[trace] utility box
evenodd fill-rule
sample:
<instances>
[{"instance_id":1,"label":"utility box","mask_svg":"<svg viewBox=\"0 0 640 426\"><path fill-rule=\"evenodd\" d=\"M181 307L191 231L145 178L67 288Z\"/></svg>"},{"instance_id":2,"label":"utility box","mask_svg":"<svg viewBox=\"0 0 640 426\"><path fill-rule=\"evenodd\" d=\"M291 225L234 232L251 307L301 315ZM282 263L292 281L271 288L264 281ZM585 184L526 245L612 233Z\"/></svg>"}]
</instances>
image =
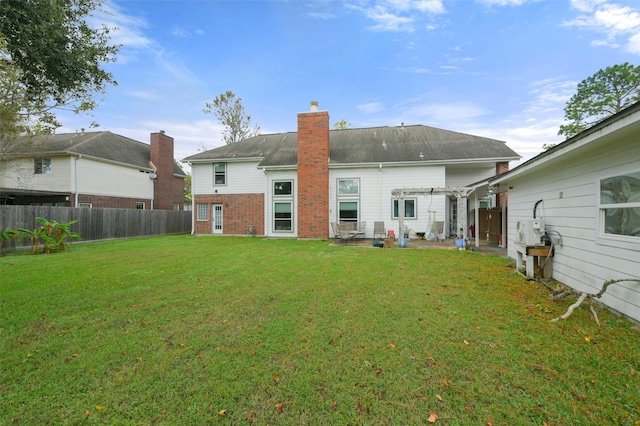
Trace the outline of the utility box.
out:
<instances>
[{"instance_id":1,"label":"utility box","mask_svg":"<svg viewBox=\"0 0 640 426\"><path fill-rule=\"evenodd\" d=\"M544 245L542 239L545 233L545 225L543 219L529 219L527 220L522 220L517 222L516 236L515 241L527 246L533 246Z\"/></svg>"}]
</instances>

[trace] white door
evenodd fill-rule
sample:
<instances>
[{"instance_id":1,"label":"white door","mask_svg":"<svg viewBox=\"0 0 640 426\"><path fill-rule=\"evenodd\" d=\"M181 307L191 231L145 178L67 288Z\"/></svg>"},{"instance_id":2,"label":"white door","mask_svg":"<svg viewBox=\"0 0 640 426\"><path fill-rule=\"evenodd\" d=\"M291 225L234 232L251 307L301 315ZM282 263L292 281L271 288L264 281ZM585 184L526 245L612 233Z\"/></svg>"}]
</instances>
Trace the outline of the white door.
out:
<instances>
[{"instance_id":1,"label":"white door","mask_svg":"<svg viewBox=\"0 0 640 426\"><path fill-rule=\"evenodd\" d=\"M213 209L212 232L214 234L223 234L223 208L222 204L212 204Z\"/></svg>"}]
</instances>

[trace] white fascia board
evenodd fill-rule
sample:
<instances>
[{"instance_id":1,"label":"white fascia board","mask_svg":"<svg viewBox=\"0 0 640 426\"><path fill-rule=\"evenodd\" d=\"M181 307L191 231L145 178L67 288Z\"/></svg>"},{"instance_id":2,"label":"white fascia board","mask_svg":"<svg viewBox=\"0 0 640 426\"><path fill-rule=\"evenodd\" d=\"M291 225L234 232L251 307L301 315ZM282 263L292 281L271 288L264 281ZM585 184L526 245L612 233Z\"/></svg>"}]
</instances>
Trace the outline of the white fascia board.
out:
<instances>
[{"instance_id":1,"label":"white fascia board","mask_svg":"<svg viewBox=\"0 0 640 426\"><path fill-rule=\"evenodd\" d=\"M81 154L73 152L66 152L70 156L76 157L79 159L89 159L95 161L134 169L152 172L156 170L151 167L146 167L125 163L109 160L99 157L92 156L84 154Z\"/></svg>"},{"instance_id":2,"label":"white fascia board","mask_svg":"<svg viewBox=\"0 0 640 426\"><path fill-rule=\"evenodd\" d=\"M225 162L229 163L234 162L248 162L257 161L259 162L263 160L263 157L230 157L228 158L202 159L190 160L186 162L189 164L197 164L216 163Z\"/></svg>"},{"instance_id":3,"label":"white fascia board","mask_svg":"<svg viewBox=\"0 0 640 426\"><path fill-rule=\"evenodd\" d=\"M337 169L350 168L369 168L374 167L379 168L380 166L385 167L398 167L413 166L434 165L443 166L457 164L455 165L466 164L479 164L477 163L493 164L497 162L514 161L519 159L522 157L500 157L492 158L470 159L437 160L431 160L388 162L351 163L329 163L329 168Z\"/></svg>"}]
</instances>

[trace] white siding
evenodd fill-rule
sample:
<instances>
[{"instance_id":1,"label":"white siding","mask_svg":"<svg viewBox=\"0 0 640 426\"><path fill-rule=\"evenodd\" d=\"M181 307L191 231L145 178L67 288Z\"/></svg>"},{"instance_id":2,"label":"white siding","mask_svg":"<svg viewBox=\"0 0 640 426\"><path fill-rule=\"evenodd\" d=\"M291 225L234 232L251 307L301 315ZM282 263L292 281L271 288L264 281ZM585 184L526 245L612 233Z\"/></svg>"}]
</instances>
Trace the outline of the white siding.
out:
<instances>
[{"instance_id":1,"label":"white siding","mask_svg":"<svg viewBox=\"0 0 640 426\"><path fill-rule=\"evenodd\" d=\"M331 169L329 182L330 222L338 221L337 194L337 180L345 178L360 178L360 202L359 221L367 221L366 238L373 238L373 226L375 221L384 221L386 230L394 230L399 236L399 225L397 219L392 219L392 200L391 191L395 189L413 187L442 187L445 183L445 167L441 166L417 167L397 167L342 169ZM417 218L413 220L405 220L405 226L417 232L425 232L429 216L428 209L436 212L436 220L445 220L445 204L446 196L442 195L416 196L417 206Z\"/></svg>"},{"instance_id":2,"label":"white siding","mask_svg":"<svg viewBox=\"0 0 640 426\"><path fill-rule=\"evenodd\" d=\"M51 157L51 174L34 174L34 162L33 158L23 159L17 159L9 162L4 166L0 172L0 187L28 190L37 190L63 192L70 192L73 190L71 163L70 157Z\"/></svg>"},{"instance_id":3,"label":"white siding","mask_svg":"<svg viewBox=\"0 0 640 426\"><path fill-rule=\"evenodd\" d=\"M262 185L265 195L265 217L264 222L267 236L283 238L290 237L297 237L298 212L297 199L298 195L297 178L297 171L272 171L267 174L266 181L264 178ZM289 180L293 181L292 212L293 210L293 232L274 232L274 227L273 204L274 206L273 187L273 181L284 181ZM287 197L284 201L289 201L289 198Z\"/></svg>"},{"instance_id":4,"label":"white siding","mask_svg":"<svg viewBox=\"0 0 640 426\"><path fill-rule=\"evenodd\" d=\"M462 165L448 166L446 173L446 187L464 187L476 182L495 176L496 168L495 163L491 163L487 164L483 163L477 163L479 164Z\"/></svg>"},{"instance_id":5,"label":"white siding","mask_svg":"<svg viewBox=\"0 0 640 426\"><path fill-rule=\"evenodd\" d=\"M262 193L265 191L265 173L257 167L259 163L255 162L227 162L227 176L226 185L213 185L213 164L200 164L196 163L191 165L192 173L192 191L193 195L213 194L216 189L218 194L239 194Z\"/></svg>"},{"instance_id":6,"label":"white siding","mask_svg":"<svg viewBox=\"0 0 640 426\"><path fill-rule=\"evenodd\" d=\"M125 167L84 158L77 159L77 165L71 170L77 170L77 176L78 190L80 194L133 198L153 198L154 181L150 178L150 174L139 171L137 168Z\"/></svg>"},{"instance_id":7,"label":"white siding","mask_svg":"<svg viewBox=\"0 0 640 426\"><path fill-rule=\"evenodd\" d=\"M605 280L625 278L640 278L640 237L636 243L621 243L612 239L599 238L599 217L597 208L599 193L599 178L640 170L638 141L625 141L616 141L591 147L583 152L564 156L535 168L529 173L509 178L508 185L513 187L509 192L509 256L516 257L513 241L516 230L516 224L519 220L532 218L534 205L539 200L543 200L537 210L537 218L544 218L547 230L559 232L562 237L562 246L556 245L553 261L553 278L577 290L592 293L598 292ZM601 301L615 310L640 321L640 283L626 282L610 286Z\"/></svg>"}]
</instances>

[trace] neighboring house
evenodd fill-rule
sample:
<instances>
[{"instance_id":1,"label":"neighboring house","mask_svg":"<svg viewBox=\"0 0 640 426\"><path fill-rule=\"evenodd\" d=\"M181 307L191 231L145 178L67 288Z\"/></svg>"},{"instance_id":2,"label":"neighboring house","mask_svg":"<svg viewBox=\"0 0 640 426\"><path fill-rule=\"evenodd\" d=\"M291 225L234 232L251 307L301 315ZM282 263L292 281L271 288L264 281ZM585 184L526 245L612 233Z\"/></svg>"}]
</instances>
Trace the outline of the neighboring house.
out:
<instances>
[{"instance_id":1,"label":"neighboring house","mask_svg":"<svg viewBox=\"0 0 640 426\"><path fill-rule=\"evenodd\" d=\"M534 218L543 220L547 236L554 242L551 270L554 279L580 292L597 293L605 281L615 279L640 278L640 103L637 103L500 176L489 180L489 185L500 190L508 190L508 215L509 256L515 259L530 230L525 225ZM610 286L600 301L614 310L640 322L640 282L622 282Z\"/></svg>"},{"instance_id":2,"label":"neighboring house","mask_svg":"<svg viewBox=\"0 0 640 426\"><path fill-rule=\"evenodd\" d=\"M47 205L77 207L177 210L182 210L184 202L184 180L187 176L174 161L174 140L162 131L150 135L150 145L105 131L34 136L22 139L9 153L8 159L0 164L0 203L4 205Z\"/></svg>"},{"instance_id":3,"label":"neighboring house","mask_svg":"<svg viewBox=\"0 0 640 426\"><path fill-rule=\"evenodd\" d=\"M455 188L487 178L508 169L508 162L521 158L501 141L419 125L357 129L330 130L328 111L317 111L317 103L312 102L311 111L298 114L298 132L262 135L184 158L191 165L194 214L194 234L258 235L318 239L332 237L331 223L343 221L367 222L365 237L373 237L374 221L383 221L387 230L394 230L398 236L398 200L391 195L393 189L411 187ZM441 192L431 194L410 196L405 199L404 222L406 227L417 232L425 232L429 220L456 222L457 201Z\"/></svg>"}]
</instances>

